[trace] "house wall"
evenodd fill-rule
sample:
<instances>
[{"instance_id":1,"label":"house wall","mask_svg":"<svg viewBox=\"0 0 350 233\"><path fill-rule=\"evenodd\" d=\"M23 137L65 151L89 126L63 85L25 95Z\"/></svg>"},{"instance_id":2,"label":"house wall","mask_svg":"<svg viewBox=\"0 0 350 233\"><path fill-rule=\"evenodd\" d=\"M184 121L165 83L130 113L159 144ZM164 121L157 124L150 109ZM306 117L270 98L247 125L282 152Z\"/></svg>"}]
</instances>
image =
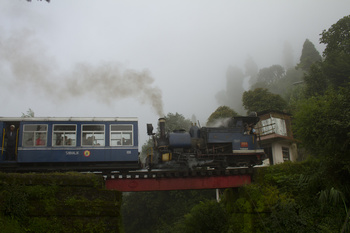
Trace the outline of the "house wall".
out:
<instances>
[{"instance_id":1,"label":"house wall","mask_svg":"<svg viewBox=\"0 0 350 233\"><path fill-rule=\"evenodd\" d=\"M268 128L271 128L271 131L266 133L275 133L280 134L284 136L291 137L292 139L293 135L291 128L291 119L290 115L282 113L281 113L272 112L267 114L259 115L260 121L257 125L257 128L263 130L268 130ZM262 122L263 122L267 120L266 124L272 124L272 125L264 129ZM283 120L284 126L282 130L281 125ZM281 122L277 121L279 119ZM283 134L280 133L283 132Z\"/></svg>"},{"instance_id":2,"label":"house wall","mask_svg":"<svg viewBox=\"0 0 350 233\"><path fill-rule=\"evenodd\" d=\"M294 162L295 161L297 160L297 147L296 143L289 143L277 142L273 142L271 145L273 159L273 163L276 164L285 162L284 158L283 157L283 152L282 147L287 148L288 148L289 152L289 160Z\"/></svg>"}]
</instances>

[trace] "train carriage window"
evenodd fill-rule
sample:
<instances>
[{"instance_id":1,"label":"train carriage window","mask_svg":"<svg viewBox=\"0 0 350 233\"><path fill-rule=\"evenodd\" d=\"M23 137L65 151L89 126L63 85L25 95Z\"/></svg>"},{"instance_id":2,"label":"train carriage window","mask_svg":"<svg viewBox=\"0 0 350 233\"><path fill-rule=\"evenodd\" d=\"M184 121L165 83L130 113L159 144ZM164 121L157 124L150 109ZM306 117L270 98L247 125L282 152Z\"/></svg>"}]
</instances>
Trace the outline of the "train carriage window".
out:
<instances>
[{"instance_id":1,"label":"train carriage window","mask_svg":"<svg viewBox=\"0 0 350 233\"><path fill-rule=\"evenodd\" d=\"M55 146L76 146L76 125L54 125L53 128L53 132L52 145Z\"/></svg>"},{"instance_id":2,"label":"train carriage window","mask_svg":"<svg viewBox=\"0 0 350 233\"><path fill-rule=\"evenodd\" d=\"M111 127L110 134L110 145L113 146L133 145L133 126L131 125L115 125L117 124L109 126Z\"/></svg>"},{"instance_id":3,"label":"train carriage window","mask_svg":"<svg viewBox=\"0 0 350 233\"><path fill-rule=\"evenodd\" d=\"M105 146L105 126L103 125L83 125L82 128L82 145L85 146Z\"/></svg>"},{"instance_id":4,"label":"train carriage window","mask_svg":"<svg viewBox=\"0 0 350 233\"><path fill-rule=\"evenodd\" d=\"M24 147L47 146L47 130L48 126L43 124L27 124L29 125L24 125L23 132L23 141L22 143Z\"/></svg>"}]
</instances>

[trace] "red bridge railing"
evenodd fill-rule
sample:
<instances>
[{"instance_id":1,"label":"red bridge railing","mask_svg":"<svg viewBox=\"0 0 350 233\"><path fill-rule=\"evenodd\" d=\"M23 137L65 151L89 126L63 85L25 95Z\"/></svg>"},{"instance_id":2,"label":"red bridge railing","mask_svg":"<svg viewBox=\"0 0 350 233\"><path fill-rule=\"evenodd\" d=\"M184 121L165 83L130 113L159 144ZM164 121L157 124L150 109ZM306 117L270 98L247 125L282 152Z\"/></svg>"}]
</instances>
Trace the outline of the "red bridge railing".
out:
<instances>
[{"instance_id":1,"label":"red bridge railing","mask_svg":"<svg viewBox=\"0 0 350 233\"><path fill-rule=\"evenodd\" d=\"M128 177L128 176L120 178L107 178L105 182L106 188L110 190L116 190L124 192L151 191L178 190L201 189L217 189L235 187L239 187L251 183L251 178L252 172L246 172L245 170L244 174L240 174L243 172L238 172L238 174L233 174L229 173L224 175L197 176L191 177L192 176L180 177L165 177L150 176L139 178L135 178L134 176Z\"/></svg>"}]
</instances>

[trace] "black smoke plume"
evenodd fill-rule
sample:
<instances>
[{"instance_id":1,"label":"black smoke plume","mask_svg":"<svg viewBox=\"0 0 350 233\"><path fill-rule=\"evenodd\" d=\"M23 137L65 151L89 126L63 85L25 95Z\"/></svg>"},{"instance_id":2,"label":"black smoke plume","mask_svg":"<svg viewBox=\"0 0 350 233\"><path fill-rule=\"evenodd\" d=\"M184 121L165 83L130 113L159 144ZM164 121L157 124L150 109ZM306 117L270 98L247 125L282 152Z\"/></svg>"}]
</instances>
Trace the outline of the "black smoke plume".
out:
<instances>
[{"instance_id":1,"label":"black smoke plume","mask_svg":"<svg viewBox=\"0 0 350 233\"><path fill-rule=\"evenodd\" d=\"M164 116L163 110L162 93L158 87L153 86L154 79L148 70L137 71L132 69L127 69L117 63L109 62L105 62L98 65L93 65L85 63L76 64L72 70L64 73L60 72L54 58L48 56L43 44L35 38L34 32L22 30L24 31L14 33L7 37L0 34L0 72L3 74L1 78L3 82L7 82L9 86L15 87L19 91L26 91L30 89L36 93L43 93L45 97L49 97L55 102L59 101L60 103L73 97L81 97L92 96L99 101L110 105L114 102L126 98L134 98L142 104L150 104L159 116Z\"/></svg>"}]
</instances>

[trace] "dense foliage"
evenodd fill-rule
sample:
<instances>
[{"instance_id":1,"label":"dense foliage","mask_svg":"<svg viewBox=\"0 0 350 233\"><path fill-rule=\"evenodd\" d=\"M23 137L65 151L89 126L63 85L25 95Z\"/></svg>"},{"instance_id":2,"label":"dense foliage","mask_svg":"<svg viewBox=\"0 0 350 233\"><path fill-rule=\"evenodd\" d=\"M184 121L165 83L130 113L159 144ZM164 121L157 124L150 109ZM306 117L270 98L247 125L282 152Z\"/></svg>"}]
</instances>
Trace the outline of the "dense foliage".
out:
<instances>
[{"instance_id":1,"label":"dense foliage","mask_svg":"<svg viewBox=\"0 0 350 233\"><path fill-rule=\"evenodd\" d=\"M336 91L330 88L323 96L314 96L304 101L300 102L298 109L294 115L295 131L296 136L304 142L302 143L311 150L314 155L323 156L329 156L343 160L349 157L350 145L349 146L350 138L350 86L344 86L346 87L341 87Z\"/></svg>"},{"instance_id":2,"label":"dense foliage","mask_svg":"<svg viewBox=\"0 0 350 233\"><path fill-rule=\"evenodd\" d=\"M174 113L168 113L166 117L165 115L166 125L166 130L167 132L171 132L177 129L182 129L186 130L186 131L190 129L191 125L191 120L187 119L181 114L177 113L173 114ZM158 131L159 133L159 128Z\"/></svg>"},{"instance_id":3,"label":"dense foliage","mask_svg":"<svg viewBox=\"0 0 350 233\"><path fill-rule=\"evenodd\" d=\"M287 103L280 95L271 93L267 89L261 88L257 88L254 90L252 90L244 92L242 99L243 100L243 104L245 108L248 112L258 112L268 110L277 110L282 111L286 109L287 105Z\"/></svg>"},{"instance_id":4,"label":"dense foliage","mask_svg":"<svg viewBox=\"0 0 350 233\"><path fill-rule=\"evenodd\" d=\"M257 75L257 79L256 83L252 84L250 90L253 91L258 88L267 89L271 93L279 95L287 101L289 101L289 97L294 90L303 80L303 72L301 69L291 68L285 70L282 66L278 65L274 65L267 68L262 68Z\"/></svg>"},{"instance_id":5,"label":"dense foliage","mask_svg":"<svg viewBox=\"0 0 350 233\"><path fill-rule=\"evenodd\" d=\"M218 203L214 200L206 200L193 207L189 213L184 216L181 220L176 223L174 228L170 232L184 233L203 232L218 233L227 232L228 228L228 217L227 213L223 207Z\"/></svg>"},{"instance_id":6,"label":"dense foliage","mask_svg":"<svg viewBox=\"0 0 350 233\"><path fill-rule=\"evenodd\" d=\"M227 232L288 232L292 233L296 232L300 233L327 232L341 232L342 229L346 230L350 230L350 226L347 222L349 205L347 205L344 193L337 188L333 186L332 182L323 174L324 168L322 162L315 160L311 160L301 163L287 163L276 165L258 170L254 184L243 187L236 190L230 189L226 190L222 203L229 216L229 229Z\"/></svg>"},{"instance_id":7,"label":"dense foliage","mask_svg":"<svg viewBox=\"0 0 350 233\"><path fill-rule=\"evenodd\" d=\"M207 126L215 125L216 122L221 120L234 117L238 115L235 111L227 106L220 106L210 115L207 122Z\"/></svg>"},{"instance_id":8,"label":"dense foliage","mask_svg":"<svg viewBox=\"0 0 350 233\"><path fill-rule=\"evenodd\" d=\"M267 68L262 68L257 75L257 82L254 86L253 84L253 89L260 87L262 88L266 88L268 89L274 86L275 86L276 83L285 76L285 69L280 65L273 65Z\"/></svg>"},{"instance_id":9,"label":"dense foliage","mask_svg":"<svg viewBox=\"0 0 350 233\"><path fill-rule=\"evenodd\" d=\"M324 175L328 177L334 188L324 193L326 197L338 190L345 197L350 197L350 100L350 37L349 33L350 29L350 17L347 16L341 19L328 30L323 31L320 41L326 45L326 49L323 53L325 57L323 61L313 65L308 73L305 77L306 87L305 99L298 103L294 116L294 131L298 139L302 140L302 145L308 150L311 155L322 160ZM348 206L350 200L344 198L344 205Z\"/></svg>"},{"instance_id":10,"label":"dense foliage","mask_svg":"<svg viewBox=\"0 0 350 233\"><path fill-rule=\"evenodd\" d=\"M334 53L339 53L339 52L350 55L350 15L344 17L337 22L337 23L332 25L328 30L324 30L321 35L322 35L320 42L326 44L327 46L324 51L324 55L327 57L331 56Z\"/></svg>"},{"instance_id":11,"label":"dense foliage","mask_svg":"<svg viewBox=\"0 0 350 233\"><path fill-rule=\"evenodd\" d=\"M4 233L29 232L42 233L50 232L54 233L65 232L122 232L121 216L120 212L121 202L121 193L116 191L104 190L102 177L92 174L68 173L30 174L8 174L0 173L0 232Z\"/></svg>"},{"instance_id":12,"label":"dense foliage","mask_svg":"<svg viewBox=\"0 0 350 233\"><path fill-rule=\"evenodd\" d=\"M323 95L329 87L336 90L340 87L347 85L350 81L350 16L346 16L341 19L335 24L331 26L328 30L324 30L321 35L320 42L326 45L326 47L323 53L324 57L324 61L317 63L316 67L311 67L310 74L304 77L308 87L307 92L308 96Z\"/></svg>"},{"instance_id":13,"label":"dense foliage","mask_svg":"<svg viewBox=\"0 0 350 233\"><path fill-rule=\"evenodd\" d=\"M348 217L349 205L345 191L340 184L334 183L327 175L322 160L311 159L300 163L285 163L259 169L255 175L253 184L234 189L226 189L220 203L214 200L214 191L181 191L134 193L129 194L124 197L123 213L125 228L125 232L157 232L180 233L199 233L208 232L213 233L238 232L305 233L346 232L350 231L350 225L347 221Z\"/></svg>"},{"instance_id":14,"label":"dense foliage","mask_svg":"<svg viewBox=\"0 0 350 233\"><path fill-rule=\"evenodd\" d=\"M215 199L215 190L200 190L198 191L190 190L188 191L169 191L147 192L142 192L128 193L123 196L123 200L122 211L124 227L126 233L132 233L136 232L140 233L171 232L174 224L190 211L192 207L199 203L200 201L211 200Z\"/></svg>"}]
</instances>

